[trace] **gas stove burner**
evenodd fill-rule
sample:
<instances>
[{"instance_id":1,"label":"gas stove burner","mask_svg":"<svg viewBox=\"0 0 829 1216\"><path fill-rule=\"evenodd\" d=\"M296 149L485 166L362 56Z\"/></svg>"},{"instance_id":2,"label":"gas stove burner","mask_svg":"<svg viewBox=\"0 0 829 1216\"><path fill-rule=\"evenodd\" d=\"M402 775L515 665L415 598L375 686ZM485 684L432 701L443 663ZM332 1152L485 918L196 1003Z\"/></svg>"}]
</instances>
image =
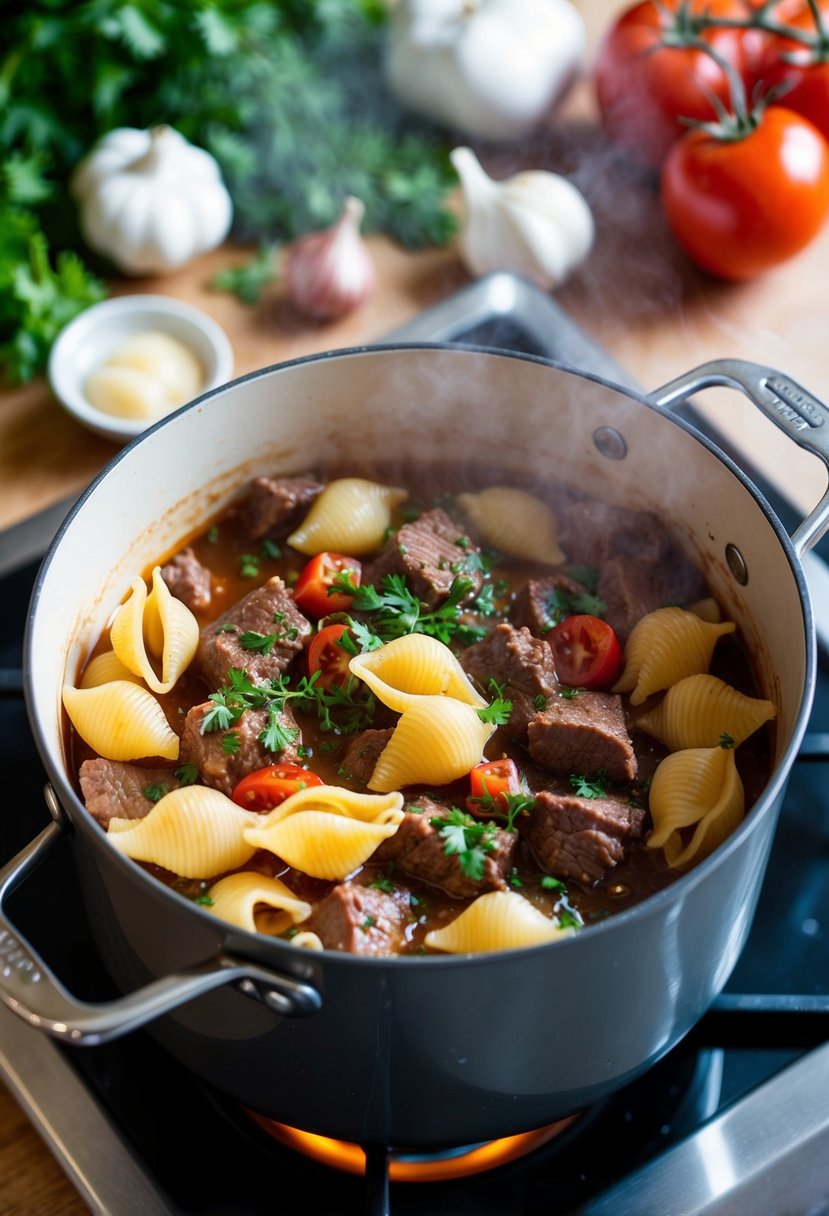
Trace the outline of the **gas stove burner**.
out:
<instances>
[{"instance_id":1,"label":"gas stove burner","mask_svg":"<svg viewBox=\"0 0 829 1216\"><path fill-rule=\"evenodd\" d=\"M392 1149L389 1156L388 1175L390 1182L436 1182L476 1175L517 1160L548 1143L569 1128L580 1116L573 1115L537 1129L473 1145L468 1145L446 1150L416 1152ZM246 1109L245 1114L273 1139L321 1164L355 1175L364 1175L366 1171L366 1151L358 1144L322 1136L291 1127Z\"/></svg>"}]
</instances>

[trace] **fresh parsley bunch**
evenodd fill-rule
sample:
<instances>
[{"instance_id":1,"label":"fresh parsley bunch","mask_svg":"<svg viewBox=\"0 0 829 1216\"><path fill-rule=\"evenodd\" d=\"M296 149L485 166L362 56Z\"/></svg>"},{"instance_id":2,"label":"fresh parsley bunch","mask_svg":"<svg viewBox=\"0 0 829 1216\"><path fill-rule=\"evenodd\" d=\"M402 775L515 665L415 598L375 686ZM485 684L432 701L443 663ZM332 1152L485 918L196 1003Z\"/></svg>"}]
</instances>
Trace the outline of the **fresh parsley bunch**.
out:
<instances>
[{"instance_id":1,"label":"fresh parsley bunch","mask_svg":"<svg viewBox=\"0 0 829 1216\"><path fill-rule=\"evenodd\" d=\"M25 381L42 369L53 337L74 313L101 297L111 268L84 248L68 186L73 167L101 136L117 126L146 128L164 121L217 158L234 202L235 237L264 249L335 221L347 194L359 196L365 205L364 231L383 231L409 248L445 242L455 230L456 220L445 204L456 180L445 147L432 128L415 126L396 107L380 78L380 39L387 8L379 0L86 0L29 0L4 16L0 72L0 371L8 381ZM267 274L264 255L234 289L254 301Z\"/></svg>"}]
</instances>

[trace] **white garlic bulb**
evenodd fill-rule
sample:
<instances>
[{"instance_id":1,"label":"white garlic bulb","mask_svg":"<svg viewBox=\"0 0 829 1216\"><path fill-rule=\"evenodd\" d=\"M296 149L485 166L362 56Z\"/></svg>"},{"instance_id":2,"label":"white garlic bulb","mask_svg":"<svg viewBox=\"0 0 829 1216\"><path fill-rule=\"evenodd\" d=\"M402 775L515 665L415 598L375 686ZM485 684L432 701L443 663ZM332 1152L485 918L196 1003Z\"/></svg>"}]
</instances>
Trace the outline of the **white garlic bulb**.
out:
<instances>
[{"instance_id":1,"label":"white garlic bulb","mask_svg":"<svg viewBox=\"0 0 829 1216\"><path fill-rule=\"evenodd\" d=\"M163 125L151 129L117 128L105 135L78 165L71 179L71 190L79 205L79 218L83 236L91 248L108 257L125 274L168 273L222 243L229 231L234 210L216 160L205 150L190 143L173 128Z\"/></svg>"},{"instance_id":2,"label":"white garlic bulb","mask_svg":"<svg viewBox=\"0 0 829 1216\"><path fill-rule=\"evenodd\" d=\"M399 0L391 7L384 61L385 79L390 90L403 107L468 136L499 140L517 138L534 128L566 96L582 64L586 47L586 30L582 16L572 0Z\"/></svg>"},{"instance_id":3,"label":"white garlic bulb","mask_svg":"<svg viewBox=\"0 0 829 1216\"><path fill-rule=\"evenodd\" d=\"M580 191L565 177L542 170L523 171L499 182L489 177L470 148L458 147L449 154L459 176L465 204L465 214L459 238L459 251L467 271L477 277L495 271L509 271L532 280L545 290L560 286L590 252L595 238L595 226L591 209Z\"/></svg>"},{"instance_id":4,"label":"white garlic bulb","mask_svg":"<svg viewBox=\"0 0 829 1216\"><path fill-rule=\"evenodd\" d=\"M352 196L347 199L340 219L329 228L300 237L289 250L285 271L289 298L298 309L320 320L336 319L350 312L366 300L375 287L376 277L372 260L360 232L360 227L365 208L361 200Z\"/></svg>"}]
</instances>

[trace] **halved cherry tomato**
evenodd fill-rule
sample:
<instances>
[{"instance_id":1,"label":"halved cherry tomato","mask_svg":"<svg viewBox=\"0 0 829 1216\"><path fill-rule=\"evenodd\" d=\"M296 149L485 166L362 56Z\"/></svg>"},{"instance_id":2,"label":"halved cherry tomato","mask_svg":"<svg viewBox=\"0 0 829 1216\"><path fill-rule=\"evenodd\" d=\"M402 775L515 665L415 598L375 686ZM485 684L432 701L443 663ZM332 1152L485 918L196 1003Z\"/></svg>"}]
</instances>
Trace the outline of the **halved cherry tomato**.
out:
<instances>
[{"instance_id":1,"label":"halved cherry tomato","mask_svg":"<svg viewBox=\"0 0 829 1216\"><path fill-rule=\"evenodd\" d=\"M346 611L350 608L353 596L340 592L329 593L332 584L341 574L349 573L355 586L360 586L361 564L353 558L330 552L322 552L311 559L301 571L294 588L294 600L303 611L318 618L336 612Z\"/></svg>"},{"instance_id":2,"label":"halved cherry tomato","mask_svg":"<svg viewBox=\"0 0 829 1216\"><path fill-rule=\"evenodd\" d=\"M234 802L247 809L259 812L269 810L277 806L287 798L305 787L323 785L322 779L316 774L293 763L284 763L268 766L250 773L240 780L232 791L231 797Z\"/></svg>"},{"instance_id":3,"label":"halved cherry tomato","mask_svg":"<svg viewBox=\"0 0 829 1216\"><path fill-rule=\"evenodd\" d=\"M547 634L547 639L553 651L557 678L568 687L592 689L606 687L614 681L620 670L623 658L622 648L612 627L605 621L590 615L575 615L567 618Z\"/></svg>"},{"instance_id":4,"label":"halved cherry tomato","mask_svg":"<svg viewBox=\"0 0 829 1216\"><path fill-rule=\"evenodd\" d=\"M508 758L479 763L470 772L470 792L466 802L467 808L470 813L481 816L505 813L509 808L507 796L521 793L520 776L515 762Z\"/></svg>"},{"instance_id":5,"label":"halved cherry tomato","mask_svg":"<svg viewBox=\"0 0 829 1216\"><path fill-rule=\"evenodd\" d=\"M332 624L321 629L313 638L308 649L308 662L309 674L320 672L317 683L322 687L329 687L333 684L346 685L351 677L349 666L351 655L338 643L348 628L345 624Z\"/></svg>"}]
</instances>

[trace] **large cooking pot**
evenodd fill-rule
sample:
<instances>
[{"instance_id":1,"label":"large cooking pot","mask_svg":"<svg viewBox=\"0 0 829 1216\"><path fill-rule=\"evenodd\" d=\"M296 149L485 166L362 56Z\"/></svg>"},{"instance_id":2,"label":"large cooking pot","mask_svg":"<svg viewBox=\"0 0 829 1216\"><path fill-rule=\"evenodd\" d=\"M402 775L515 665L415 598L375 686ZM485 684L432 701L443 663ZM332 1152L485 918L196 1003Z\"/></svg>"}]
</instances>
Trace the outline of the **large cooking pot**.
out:
<instances>
[{"instance_id":1,"label":"large cooking pot","mask_svg":"<svg viewBox=\"0 0 829 1216\"><path fill-rule=\"evenodd\" d=\"M814 621L801 559L829 525L829 494L791 538L760 494L726 456L675 414L674 407L705 386L724 384L745 391L790 438L828 463L828 409L784 375L738 361L709 363L648 398L541 359L450 345L387 346L329 353L264 369L213 392L151 429L119 454L73 508L43 562L32 599L25 649L26 698L32 727L51 784L46 791L54 822L0 876L0 902L56 842L70 835L98 951L124 998L94 1006L73 998L6 919L0 925L0 996L22 1018L69 1043L94 1044L143 1026L194 1073L260 1113L307 1130L360 1142L413 1147L461 1144L526 1130L589 1107L654 1064L699 1020L728 980L750 928L786 783L810 713L816 661ZM135 575L226 504L251 475L314 468L350 457L386 461L393 481L407 460L497 461L505 470L559 478L615 503L655 509L670 522L679 545L705 568L714 593L737 622L756 661L763 693L777 704L773 773L762 795L733 835L704 863L630 910L548 946L472 956L379 958L300 950L285 942L235 929L159 883L114 849L83 807L67 764L60 695Z\"/></svg>"}]
</instances>

